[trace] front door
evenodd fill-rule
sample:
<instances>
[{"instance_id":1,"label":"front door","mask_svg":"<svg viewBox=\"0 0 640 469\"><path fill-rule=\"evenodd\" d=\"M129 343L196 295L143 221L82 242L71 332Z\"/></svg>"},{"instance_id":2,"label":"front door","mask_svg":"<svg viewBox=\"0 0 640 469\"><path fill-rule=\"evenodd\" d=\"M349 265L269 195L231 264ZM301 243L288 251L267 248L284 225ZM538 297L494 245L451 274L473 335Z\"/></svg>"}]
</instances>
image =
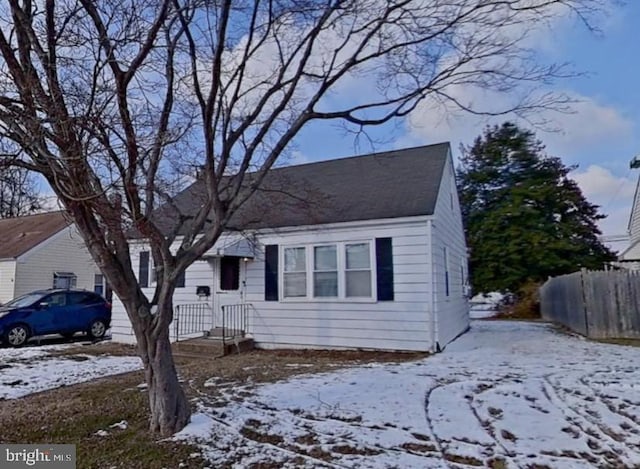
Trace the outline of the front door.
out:
<instances>
[{"instance_id":1,"label":"front door","mask_svg":"<svg viewBox=\"0 0 640 469\"><path fill-rule=\"evenodd\" d=\"M214 313L214 327L222 327L222 306L244 304L246 264L242 257L230 256L223 256L214 260L214 295L213 299Z\"/></svg>"}]
</instances>

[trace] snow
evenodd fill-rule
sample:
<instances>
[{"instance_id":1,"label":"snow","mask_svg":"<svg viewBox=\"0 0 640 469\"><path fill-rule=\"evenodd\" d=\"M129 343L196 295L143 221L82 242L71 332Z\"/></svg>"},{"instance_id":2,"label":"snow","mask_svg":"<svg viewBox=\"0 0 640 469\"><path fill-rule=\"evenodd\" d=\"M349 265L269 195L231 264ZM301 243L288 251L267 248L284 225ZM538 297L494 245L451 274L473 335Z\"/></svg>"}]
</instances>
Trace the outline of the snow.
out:
<instances>
[{"instance_id":1,"label":"snow","mask_svg":"<svg viewBox=\"0 0 640 469\"><path fill-rule=\"evenodd\" d=\"M498 306L504 297L504 295L498 292L493 292L485 294L480 294L476 295L469 301L470 305L470 317L473 319L481 319L493 317L497 314Z\"/></svg>"},{"instance_id":2,"label":"snow","mask_svg":"<svg viewBox=\"0 0 640 469\"><path fill-rule=\"evenodd\" d=\"M128 423L126 420L122 420L122 421L115 423L109 426L109 428L124 430L128 428Z\"/></svg>"},{"instance_id":3,"label":"snow","mask_svg":"<svg viewBox=\"0 0 640 469\"><path fill-rule=\"evenodd\" d=\"M51 352L62 350L71 346L67 344L36 347L30 347L14 349L10 348L0 348L0 399L14 399L38 392L88 381L101 377L142 369L142 363L138 357L117 357L102 355L98 356L83 354L67 356L52 356Z\"/></svg>"},{"instance_id":4,"label":"snow","mask_svg":"<svg viewBox=\"0 0 640 469\"><path fill-rule=\"evenodd\" d=\"M373 364L313 375L307 374L272 384L257 386L218 382L223 398L201 399L190 424L174 438L198 444L213 468L229 464L239 468L264 463L284 467L431 468L500 467L513 468L540 467L577 468L608 467L640 467L640 349L592 342L563 334L544 324L497 321L473 321L471 331L449 345L443 353L419 361L395 364Z\"/></svg>"}]
</instances>

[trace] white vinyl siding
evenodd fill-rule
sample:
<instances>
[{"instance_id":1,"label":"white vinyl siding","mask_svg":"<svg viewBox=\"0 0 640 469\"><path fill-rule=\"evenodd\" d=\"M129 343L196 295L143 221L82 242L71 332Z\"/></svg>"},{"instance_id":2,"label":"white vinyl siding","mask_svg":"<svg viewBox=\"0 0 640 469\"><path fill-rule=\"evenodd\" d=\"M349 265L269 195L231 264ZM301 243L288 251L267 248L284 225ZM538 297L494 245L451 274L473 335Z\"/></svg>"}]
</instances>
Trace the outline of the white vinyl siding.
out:
<instances>
[{"instance_id":1,"label":"white vinyl siding","mask_svg":"<svg viewBox=\"0 0 640 469\"><path fill-rule=\"evenodd\" d=\"M82 238L75 228L71 226L59 232L21 256L17 260L15 278L15 297L35 290L52 288L54 284L54 273L59 272L69 273L76 276L76 282L75 287L93 291L95 275L99 270L89 253Z\"/></svg>"},{"instance_id":2,"label":"white vinyl siding","mask_svg":"<svg viewBox=\"0 0 640 469\"><path fill-rule=\"evenodd\" d=\"M353 223L328 227L302 227L298 230L259 235L260 245L278 244L282 263L282 251L290 246L308 246L310 252L314 246L338 245L338 257L345 258L345 246L362 244L364 239L370 239L372 261L369 272L361 261L359 272L370 273L375 283L375 238L392 237L394 280L394 301L376 301L374 291L371 298L362 299L341 297L329 298L282 299L278 301L265 301L264 273L264 259L262 255L247 263L247 302L253 305L251 332L259 348L357 348L399 350L432 350L431 316L429 310L431 294L427 240L427 217L401 220L382 220L376 224L371 222L359 224ZM340 275L343 279L349 270L339 266Z\"/></svg>"},{"instance_id":3,"label":"white vinyl siding","mask_svg":"<svg viewBox=\"0 0 640 469\"><path fill-rule=\"evenodd\" d=\"M628 226L631 243L632 245L636 243L640 242L640 177L639 177L636 185L636 189L633 202L632 209ZM633 257L627 256L625 252L625 257L630 259ZM637 257L632 259L639 259Z\"/></svg>"},{"instance_id":4,"label":"white vinyl siding","mask_svg":"<svg viewBox=\"0 0 640 469\"><path fill-rule=\"evenodd\" d=\"M355 348L401 350L432 350L431 316L429 312L430 296L429 258L427 252L427 216L411 219L382 221L377 224L369 222L331 225L331 227L302 227L296 230L282 230L277 233L257 233L258 245L278 244L282 273L283 247L294 247L335 244L359 244L367 237L391 237L393 245L394 277L394 301L377 302L374 297L366 299L344 298L291 300L265 301L265 270L263 253L258 253L255 259L247 259L244 300L253 305L249 328L258 348ZM199 260L186 270L186 288L175 290L174 305L203 301L196 296L197 285L213 285L213 260ZM122 342L134 342L132 329L121 302L114 296L112 326L113 339ZM136 243L131 246L134 273L138 271L138 252L149 247ZM143 289L149 298L153 295L153 288ZM371 256L375 260L375 244L371 243ZM371 267L371 274L375 280L375 261ZM216 245L225 245L229 240L221 239ZM209 252L216 253L215 246ZM280 288L283 280L279 277Z\"/></svg>"},{"instance_id":5,"label":"white vinyl siding","mask_svg":"<svg viewBox=\"0 0 640 469\"><path fill-rule=\"evenodd\" d=\"M452 162L449 158L445 167L431 228L434 276L435 284L434 308L437 312L435 323L438 344L442 348L448 343L468 328L469 322L467 292L464 286L464 277L467 270L467 248L462 225L462 221L456 189ZM451 207L451 201L453 197L453 211Z\"/></svg>"},{"instance_id":6,"label":"white vinyl siding","mask_svg":"<svg viewBox=\"0 0 640 469\"><path fill-rule=\"evenodd\" d=\"M213 298L215 294L214 281L214 258L207 258L196 261L185 270L185 288L176 288L173 299L174 305L200 303L206 303L213 307ZM114 292L112 306L112 337L114 341L126 343L135 343L134 333L123 304ZM150 251L149 245L142 242L132 242L130 248L133 272L138 276L139 268L139 251ZM234 241L238 239L238 235L224 235L209 252L214 255L218 247L229 245ZM211 296L197 296L197 286L206 286L210 287ZM155 290L155 283L142 290L148 298L152 298ZM211 317L205 327L210 327L213 323L213 317ZM171 248L178 249L180 241L176 241ZM174 339L173 332L170 337Z\"/></svg>"},{"instance_id":7,"label":"white vinyl siding","mask_svg":"<svg viewBox=\"0 0 640 469\"><path fill-rule=\"evenodd\" d=\"M5 260L0 262L0 304L6 303L15 297L14 293L15 281L15 268L16 264L14 260Z\"/></svg>"}]
</instances>

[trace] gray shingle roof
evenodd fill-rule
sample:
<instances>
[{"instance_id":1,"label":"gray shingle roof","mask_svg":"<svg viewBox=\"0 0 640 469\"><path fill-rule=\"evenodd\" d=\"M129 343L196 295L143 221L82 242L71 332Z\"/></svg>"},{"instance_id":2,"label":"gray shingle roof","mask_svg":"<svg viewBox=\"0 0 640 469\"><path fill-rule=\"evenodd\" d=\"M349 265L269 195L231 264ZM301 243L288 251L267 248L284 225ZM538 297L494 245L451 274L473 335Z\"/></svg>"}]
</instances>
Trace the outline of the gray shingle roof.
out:
<instances>
[{"instance_id":1,"label":"gray shingle roof","mask_svg":"<svg viewBox=\"0 0 640 469\"><path fill-rule=\"evenodd\" d=\"M259 190L247 201L231 219L229 229L248 229L271 228L426 215L433 213L445 163L450 148L448 142L432 145L278 168L270 171ZM174 208L164 207L158 214L167 232L176 223L175 210L183 214L195 213L206 196L204 184L198 181L175 197ZM185 223L182 231L188 228Z\"/></svg>"}]
</instances>

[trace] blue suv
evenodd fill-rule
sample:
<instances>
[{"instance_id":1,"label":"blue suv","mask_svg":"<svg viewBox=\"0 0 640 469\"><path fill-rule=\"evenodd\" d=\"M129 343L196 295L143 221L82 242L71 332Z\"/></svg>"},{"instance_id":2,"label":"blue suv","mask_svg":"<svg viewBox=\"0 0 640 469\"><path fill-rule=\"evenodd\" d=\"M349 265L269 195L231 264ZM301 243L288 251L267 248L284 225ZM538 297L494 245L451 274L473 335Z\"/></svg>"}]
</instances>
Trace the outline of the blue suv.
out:
<instances>
[{"instance_id":1,"label":"blue suv","mask_svg":"<svg viewBox=\"0 0 640 469\"><path fill-rule=\"evenodd\" d=\"M111 304L99 295L93 292L81 290L43 290L32 292L19 297L0 307L0 339L6 344L17 347L25 344L30 337L51 334L60 334L67 338L71 338L76 332L84 332L94 339L102 338L110 326L111 316Z\"/></svg>"}]
</instances>

